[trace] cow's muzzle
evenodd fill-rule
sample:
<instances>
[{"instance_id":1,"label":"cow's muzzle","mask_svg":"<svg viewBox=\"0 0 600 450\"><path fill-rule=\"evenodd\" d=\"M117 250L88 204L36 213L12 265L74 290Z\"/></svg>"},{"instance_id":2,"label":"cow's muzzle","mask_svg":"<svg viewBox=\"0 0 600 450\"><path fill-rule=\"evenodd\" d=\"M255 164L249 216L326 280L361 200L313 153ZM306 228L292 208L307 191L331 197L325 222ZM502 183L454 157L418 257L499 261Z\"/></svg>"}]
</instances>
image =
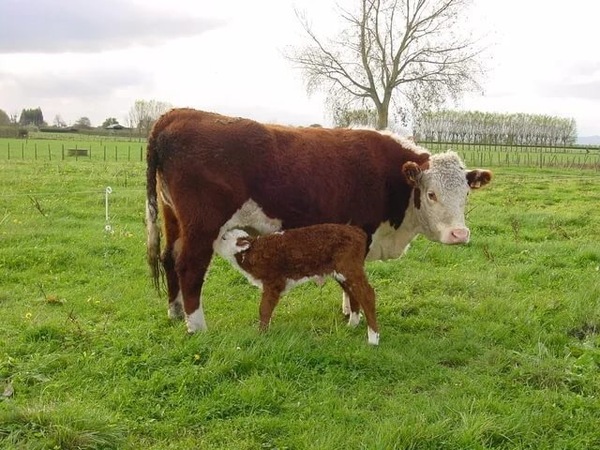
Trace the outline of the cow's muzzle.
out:
<instances>
[{"instance_id":1,"label":"cow's muzzle","mask_svg":"<svg viewBox=\"0 0 600 450\"><path fill-rule=\"evenodd\" d=\"M448 231L445 235L441 242L445 244L465 244L469 242L470 234L470 230L467 228L461 227L463 228L454 228Z\"/></svg>"}]
</instances>

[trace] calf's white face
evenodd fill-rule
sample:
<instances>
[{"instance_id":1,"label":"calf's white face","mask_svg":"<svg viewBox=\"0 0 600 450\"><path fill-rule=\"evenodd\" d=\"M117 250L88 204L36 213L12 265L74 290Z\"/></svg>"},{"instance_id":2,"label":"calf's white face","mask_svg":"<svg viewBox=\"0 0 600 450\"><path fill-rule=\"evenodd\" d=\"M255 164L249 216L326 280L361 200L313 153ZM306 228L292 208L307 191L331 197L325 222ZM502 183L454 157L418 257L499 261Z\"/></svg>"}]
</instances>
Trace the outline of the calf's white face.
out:
<instances>
[{"instance_id":1,"label":"calf's white face","mask_svg":"<svg viewBox=\"0 0 600 450\"><path fill-rule=\"evenodd\" d=\"M249 247L249 243L246 241L240 241L240 239L248 238L249 236L244 230L238 229L233 229L225 232L215 241L213 247L215 251L226 259L231 261L233 259L235 262L235 255L241 251L245 250Z\"/></svg>"},{"instance_id":2,"label":"calf's white face","mask_svg":"<svg viewBox=\"0 0 600 450\"><path fill-rule=\"evenodd\" d=\"M478 170L466 171L463 163L460 158L455 152L448 151L444 153L434 155L430 158L429 167L422 168L413 162L406 163L403 167L403 171L407 179L414 187L413 194L409 208L414 215L414 220L420 233L424 234L429 239L446 244L460 244L469 242L470 232L465 223L464 213L468 194L471 188L478 188L488 183L491 179L490 171Z\"/></svg>"}]
</instances>

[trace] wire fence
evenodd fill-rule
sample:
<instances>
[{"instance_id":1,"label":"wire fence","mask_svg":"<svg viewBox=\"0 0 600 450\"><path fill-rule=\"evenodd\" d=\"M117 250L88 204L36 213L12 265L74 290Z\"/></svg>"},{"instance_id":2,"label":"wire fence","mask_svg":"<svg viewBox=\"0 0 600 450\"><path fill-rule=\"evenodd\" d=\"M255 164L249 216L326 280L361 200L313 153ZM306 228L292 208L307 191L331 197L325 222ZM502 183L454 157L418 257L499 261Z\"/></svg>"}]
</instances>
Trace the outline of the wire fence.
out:
<instances>
[{"instance_id":1,"label":"wire fence","mask_svg":"<svg viewBox=\"0 0 600 450\"><path fill-rule=\"evenodd\" d=\"M15 161L63 161L67 160L84 161L143 161L145 156L146 144L142 143L90 141L86 142L69 142L49 140L36 141L28 140L0 140L0 160Z\"/></svg>"},{"instance_id":2,"label":"wire fence","mask_svg":"<svg viewBox=\"0 0 600 450\"><path fill-rule=\"evenodd\" d=\"M420 141L420 145L435 153L449 149L454 150L459 153L467 165L485 167L509 167L568 168L600 171L600 147L584 146L564 146L558 147L538 146L458 143L454 142ZM0 161L111 161L116 162L120 161L143 162L145 158L146 142L134 142L103 140L53 140L31 139L0 139Z\"/></svg>"},{"instance_id":3,"label":"wire fence","mask_svg":"<svg viewBox=\"0 0 600 450\"><path fill-rule=\"evenodd\" d=\"M421 141L417 143L433 152L438 152L451 149L459 153L468 166L494 166L506 167L510 166L525 167L589 169L600 172L600 147L584 146L555 146L521 145L479 144L433 141Z\"/></svg>"}]
</instances>

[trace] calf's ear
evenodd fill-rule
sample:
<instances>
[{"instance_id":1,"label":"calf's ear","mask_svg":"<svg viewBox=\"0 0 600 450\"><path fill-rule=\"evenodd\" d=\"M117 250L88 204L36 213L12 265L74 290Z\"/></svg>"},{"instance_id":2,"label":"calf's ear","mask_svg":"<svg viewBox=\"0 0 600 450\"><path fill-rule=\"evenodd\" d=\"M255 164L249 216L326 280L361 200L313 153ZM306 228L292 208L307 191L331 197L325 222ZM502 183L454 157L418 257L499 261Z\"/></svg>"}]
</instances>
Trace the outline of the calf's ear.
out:
<instances>
[{"instance_id":1,"label":"calf's ear","mask_svg":"<svg viewBox=\"0 0 600 450\"><path fill-rule=\"evenodd\" d=\"M492 173L487 170L475 169L466 172L466 178L470 188L475 189L482 187L486 185L491 181L492 177Z\"/></svg>"},{"instance_id":2,"label":"calf's ear","mask_svg":"<svg viewBox=\"0 0 600 450\"><path fill-rule=\"evenodd\" d=\"M415 187L418 183L418 181L421 175L422 171L421 167L416 163L412 161L407 161L409 162L404 163L402 167L402 171L409 185Z\"/></svg>"},{"instance_id":3,"label":"calf's ear","mask_svg":"<svg viewBox=\"0 0 600 450\"><path fill-rule=\"evenodd\" d=\"M236 246L239 251L243 251L248 249L251 245L250 239L246 237L241 237L243 238L238 238L236 242Z\"/></svg>"}]
</instances>

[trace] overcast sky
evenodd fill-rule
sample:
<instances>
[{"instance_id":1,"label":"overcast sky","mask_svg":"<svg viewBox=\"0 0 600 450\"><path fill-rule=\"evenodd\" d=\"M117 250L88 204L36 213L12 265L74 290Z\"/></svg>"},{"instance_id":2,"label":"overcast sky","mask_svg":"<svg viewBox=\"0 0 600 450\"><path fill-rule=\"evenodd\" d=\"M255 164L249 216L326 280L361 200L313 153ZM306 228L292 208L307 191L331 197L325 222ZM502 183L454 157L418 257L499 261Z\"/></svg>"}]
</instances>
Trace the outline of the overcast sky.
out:
<instances>
[{"instance_id":1,"label":"overcast sky","mask_svg":"<svg viewBox=\"0 0 600 450\"><path fill-rule=\"evenodd\" d=\"M217 1L199 0L80 0L0 0L0 108L10 114L19 114L22 109L41 107L46 121L52 123L56 114L69 124L84 116L97 126L108 117L115 117L123 124L135 99L164 101L176 106L187 106L266 121L300 125L315 123L330 124L321 95L307 96L300 73L281 54L284 47L300 43L303 35L293 8L304 10L317 30L326 32L336 27L335 4L350 0L233 0ZM600 54L596 37L600 14L600 3L595 0L474 0L475 5L468 21L489 42L488 75L483 82L484 94L467 95L457 107L484 111L541 113L576 118L580 136L600 135Z\"/></svg>"}]
</instances>

